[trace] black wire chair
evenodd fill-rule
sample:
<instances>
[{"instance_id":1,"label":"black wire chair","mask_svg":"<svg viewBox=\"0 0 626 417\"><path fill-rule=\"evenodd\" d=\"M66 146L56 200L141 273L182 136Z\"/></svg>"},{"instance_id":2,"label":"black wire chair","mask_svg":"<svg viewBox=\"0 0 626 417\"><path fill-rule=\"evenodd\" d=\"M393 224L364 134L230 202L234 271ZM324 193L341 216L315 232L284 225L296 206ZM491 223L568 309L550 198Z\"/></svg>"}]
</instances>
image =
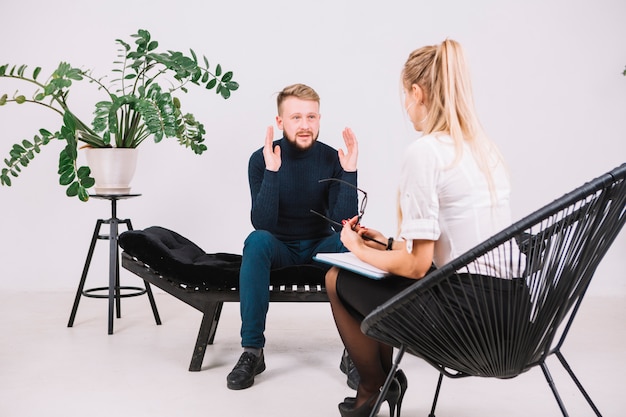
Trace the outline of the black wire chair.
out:
<instances>
[{"instance_id":1,"label":"black wire chair","mask_svg":"<svg viewBox=\"0 0 626 417\"><path fill-rule=\"evenodd\" d=\"M364 319L361 328L365 334L399 349L379 399L381 403L405 351L422 358L440 372L430 416L434 417L443 377L458 378L470 376L513 378L539 365L564 416L568 415L547 367L546 359L554 353L597 416L601 414L561 353L562 346L597 267L625 223L626 181L626 163L556 200L519 221L452 261L431 273L379 307Z\"/></svg>"}]
</instances>

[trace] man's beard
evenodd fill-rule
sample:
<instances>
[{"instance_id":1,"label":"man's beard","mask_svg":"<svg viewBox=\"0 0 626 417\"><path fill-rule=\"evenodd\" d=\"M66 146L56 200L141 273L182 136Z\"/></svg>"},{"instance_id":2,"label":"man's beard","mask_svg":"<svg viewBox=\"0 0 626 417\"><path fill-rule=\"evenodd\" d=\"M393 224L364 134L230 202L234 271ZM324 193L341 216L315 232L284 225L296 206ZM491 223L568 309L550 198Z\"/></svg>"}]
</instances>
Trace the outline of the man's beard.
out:
<instances>
[{"instance_id":1,"label":"man's beard","mask_svg":"<svg viewBox=\"0 0 626 417\"><path fill-rule=\"evenodd\" d=\"M301 151L305 151L311 148L317 140L319 136L319 131L318 131L316 136L314 136L311 142L306 145L303 146L302 144L298 142L296 138L291 137L286 133L284 135L288 142L294 146L297 149ZM296 136L297 138L298 133L302 133L302 131L298 131L300 132L296 132Z\"/></svg>"}]
</instances>

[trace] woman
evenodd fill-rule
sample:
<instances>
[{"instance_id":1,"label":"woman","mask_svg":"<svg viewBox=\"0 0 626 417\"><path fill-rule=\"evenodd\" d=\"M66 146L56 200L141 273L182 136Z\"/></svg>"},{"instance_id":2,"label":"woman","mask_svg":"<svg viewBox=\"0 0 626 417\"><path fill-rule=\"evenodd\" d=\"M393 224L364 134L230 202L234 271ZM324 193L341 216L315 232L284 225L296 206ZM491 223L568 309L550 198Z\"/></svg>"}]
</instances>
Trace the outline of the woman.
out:
<instances>
[{"instance_id":1,"label":"woman","mask_svg":"<svg viewBox=\"0 0 626 417\"><path fill-rule=\"evenodd\" d=\"M412 52L405 63L401 76L405 97L405 108L416 131L421 131L425 134L409 146L402 166L398 191L399 225L398 239L387 238L379 232L358 226L356 217L346 221L341 234L342 243L360 259L393 274L382 280L372 280L345 270L333 268L326 274L326 285L335 321L341 338L360 375L356 398L348 397L338 406L342 416L369 416L392 363L392 347L365 336L360 329L360 323L373 309L426 275L432 267L441 266L510 224L509 184L501 154L485 135L475 114L469 77L461 45L452 40L446 40L439 45L423 47ZM392 417L397 407L399 417L401 404L407 384L403 373L399 370L386 396ZM363 237L388 242L387 249Z\"/></svg>"}]
</instances>

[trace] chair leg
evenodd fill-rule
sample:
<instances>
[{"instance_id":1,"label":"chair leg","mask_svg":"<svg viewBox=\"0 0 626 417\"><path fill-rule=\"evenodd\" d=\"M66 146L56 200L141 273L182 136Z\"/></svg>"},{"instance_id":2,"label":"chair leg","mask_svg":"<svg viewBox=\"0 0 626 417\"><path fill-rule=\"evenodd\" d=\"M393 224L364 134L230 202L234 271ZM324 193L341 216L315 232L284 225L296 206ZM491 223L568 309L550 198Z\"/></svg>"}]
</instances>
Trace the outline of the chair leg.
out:
<instances>
[{"instance_id":1,"label":"chair leg","mask_svg":"<svg viewBox=\"0 0 626 417\"><path fill-rule=\"evenodd\" d=\"M561 411L564 417L568 417L568 414L558 392L545 362L542 362L540 365L546 379L558 404Z\"/></svg>"},{"instance_id":2,"label":"chair leg","mask_svg":"<svg viewBox=\"0 0 626 417\"><path fill-rule=\"evenodd\" d=\"M390 386L393 381L394 377L406 348L405 346L401 346L392 365L391 369L379 394L376 402L374 407L371 412L370 417L374 417L377 413L381 406L386 396Z\"/></svg>"},{"instance_id":3,"label":"chair leg","mask_svg":"<svg viewBox=\"0 0 626 417\"><path fill-rule=\"evenodd\" d=\"M428 417L435 417L435 410L438 400L443 378L443 374L441 373L440 372L438 379L436 390L433 401L430 413Z\"/></svg>"},{"instance_id":4,"label":"chair leg","mask_svg":"<svg viewBox=\"0 0 626 417\"><path fill-rule=\"evenodd\" d=\"M575 375L571 368L560 351L558 350L554 352L559 360L574 382L590 406L598 417L602 417L601 413L591 399L591 398L583 387L579 380Z\"/></svg>"}]
</instances>

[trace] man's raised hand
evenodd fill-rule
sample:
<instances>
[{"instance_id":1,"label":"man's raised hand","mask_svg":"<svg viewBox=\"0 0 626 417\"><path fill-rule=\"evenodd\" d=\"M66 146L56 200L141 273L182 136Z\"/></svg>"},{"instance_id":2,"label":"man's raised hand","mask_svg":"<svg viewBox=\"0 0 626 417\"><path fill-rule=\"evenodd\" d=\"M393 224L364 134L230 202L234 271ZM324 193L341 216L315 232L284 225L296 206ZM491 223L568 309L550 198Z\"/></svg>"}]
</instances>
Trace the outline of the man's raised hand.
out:
<instances>
[{"instance_id":1,"label":"man's raised hand","mask_svg":"<svg viewBox=\"0 0 626 417\"><path fill-rule=\"evenodd\" d=\"M273 138L274 134L273 127L270 125L267 129L264 148L263 149L263 153L266 169L274 172L278 171L281 165L281 151L280 146L272 147L273 143Z\"/></svg>"},{"instance_id":2,"label":"man's raised hand","mask_svg":"<svg viewBox=\"0 0 626 417\"><path fill-rule=\"evenodd\" d=\"M340 163L345 172L353 172L357 170L358 148L358 143L355 135L353 131L349 128L345 128L343 131L343 135L344 141L346 145L347 153L346 153L341 149L338 150L338 155Z\"/></svg>"}]
</instances>

